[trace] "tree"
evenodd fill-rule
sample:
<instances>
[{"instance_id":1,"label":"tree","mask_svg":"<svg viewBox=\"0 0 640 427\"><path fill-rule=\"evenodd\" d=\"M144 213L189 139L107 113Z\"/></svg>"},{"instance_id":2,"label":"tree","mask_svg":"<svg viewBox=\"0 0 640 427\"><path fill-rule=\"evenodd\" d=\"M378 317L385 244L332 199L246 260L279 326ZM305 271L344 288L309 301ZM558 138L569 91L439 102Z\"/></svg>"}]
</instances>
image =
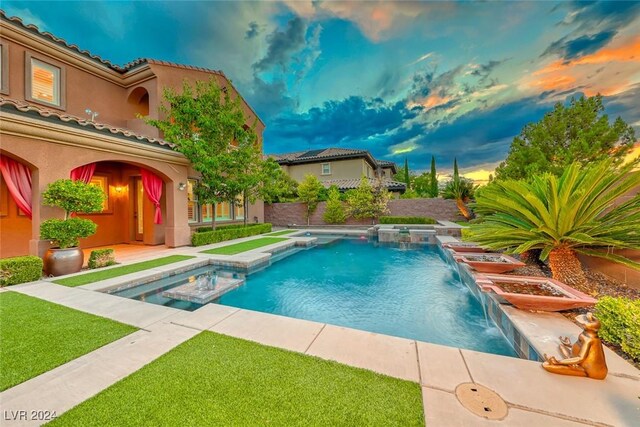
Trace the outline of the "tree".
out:
<instances>
[{"instance_id":1,"label":"tree","mask_svg":"<svg viewBox=\"0 0 640 427\"><path fill-rule=\"evenodd\" d=\"M261 178L258 196L266 203L273 203L294 201L297 197L297 193L298 183L287 174L275 160L268 158L262 165Z\"/></svg>"},{"instance_id":2,"label":"tree","mask_svg":"<svg viewBox=\"0 0 640 427\"><path fill-rule=\"evenodd\" d=\"M471 180L460 177L456 158L454 158L453 175L453 179L446 183L445 187L442 192L443 197L446 199L454 199L461 214L468 220L473 218L473 215L466 204L473 198L476 187Z\"/></svg>"},{"instance_id":3,"label":"tree","mask_svg":"<svg viewBox=\"0 0 640 427\"><path fill-rule=\"evenodd\" d=\"M437 176L435 157L433 155L431 161L431 166L429 178L429 197L433 198L438 197L439 192L439 188Z\"/></svg>"},{"instance_id":4,"label":"tree","mask_svg":"<svg viewBox=\"0 0 640 427\"><path fill-rule=\"evenodd\" d=\"M452 199L456 201L456 204L461 214L468 220L473 219L473 215L467 206L467 203L473 198L475 190L475 186L471 180L464 178L460 178L459 175L457 179L453 179L446 183L444 188L442 194L445 199Z\"/></svg>"},{"instance_id":5,"label":"tree","mask_svg":"<svg viewBox=\"0 0 640 427\"><path fill-rule=\"evenodd\" d=\"M430 197L430 178L428 173L423 173L413 179L413 189L418 197Z\"/></svg>"},{"instance_id":6,"label":"tree","mask_svg":"<svg viewBox=\"0 0 640 427\"><path fill-rule=\"evenodd\" d=\"M390 193L383 187L380 179L375 187L372 186L367 178L362 176L359 186L355 189L348 191L346 195L347 207L347 214L357 219L364 219L369 218L374 219L388 212L388 203L391 197Z\"/></svg>"},{"instance_id":7,"label":"tree","mask_svg":"<svg viewBox=\"0 0 640 427\"><path fill-rule=\"evenodd\" d=\"M408 162L407 158L405 158L404 169L404 181L406 185L406 190L409 190L411 187L411 178L409 170Z\"/></svg>"},{"instance_id":8,"label":"tree","mask_svg":"<svg viewBox=\"0 0 640 427\"><path fill-rule=\"evenodd\" d=\"M41 238L54 242L61 249L79 246L79 238L85 238L97 233L97 224L87 218L70 217L75 213L93 213L102 211L105 197L103 191L99 188L79 180L75 181L68 179L61 179L49 184L42 194L43 204L58 207L64 210L64 219L53 218L43 221L40 226Z\"/></svg>"},{"instance_id":9,"label":"tree","mask_svg":"<svg viewBox=\"0 0 640 427\"><path fill-rule=\"evenodd\" d=\"M468 238L487 248L515 253L521 253L534 249L541 250L541 260L548 259L554 278L570 285L584 285L586 280L576 253L594 256L621 263L640 270L640 263L610 252L614 248L640 249L640 194L620 203L621 197L640 185L640 171L633 171L631 163L616 169L616 159L608 159L585 168L580 162L572 163L560 177L548 173L537 175L530 180L496 180L476 196L475 210L484 215L482 224L472 224Z\"/></svg>"},{"instance_id":10,"label":"tree","mask_svg":"<svg viewBox=\"0 0 640 427\"><path fill-rule=\"evenodd\" d=\"M330 186L328 193L328 199L326 204L326 208L324 213L323 218L326 223L333 224L344 224L347 218L344 205L341 199L339 189L335 186Z\"/></svg>"},{"instance_id":11,"label":"tree","mask_svg":"<svg viewBox=\"0 0 640 427\"><path fill-rule=\"evenodd\" d=\"M298 196L300 201L305 203L307 207L306 211L307 225L310 225L310 217L315 211L320 200L320 194L324 188L322 184L316 176L308 173L298 187Z\"/></svg>"},{"instance_id":12,"label":"tree","mask_svg":"<svg viewBox=\"0 0 640 427\"><path fill-rule=\"evenodd\" d=\"M184 155L190 162L194 170L201 175L200 184L194 189L199 201L204 204L236 201L255 181L255 176L248 177L247 174L255 174L260 168L256 166L256 153L260 152L254 127L248 127L239 96L232 97L229 90L222 90L213 79L208 82L199 81L192 87L186 80L180 93L170 88L165 88L163 96L164 100L159 109L161 119L146 119L146 122L162 131L165 139L175 145L175 149ZM215 215L213 215L212 228L215 228Z\"/></svg>"},{"instance_id":13,"label":"tree","mask_svg":"<svg viewBox=\"0 0 640 427\"><path fill-rule=\"evenodd\" d=\"M545 172L560 176L571 163L578 162L584 166L612 157L614 166L622 164L626 155L631 151L635 142L634 129L619 117L612 123L604 112L601 95L588 98L572 99L569 107L559 103L537 123L528 124L513 141L507 158L496 170L496 179L527 179L531 176Z\"/></svg>"}]
</instances>

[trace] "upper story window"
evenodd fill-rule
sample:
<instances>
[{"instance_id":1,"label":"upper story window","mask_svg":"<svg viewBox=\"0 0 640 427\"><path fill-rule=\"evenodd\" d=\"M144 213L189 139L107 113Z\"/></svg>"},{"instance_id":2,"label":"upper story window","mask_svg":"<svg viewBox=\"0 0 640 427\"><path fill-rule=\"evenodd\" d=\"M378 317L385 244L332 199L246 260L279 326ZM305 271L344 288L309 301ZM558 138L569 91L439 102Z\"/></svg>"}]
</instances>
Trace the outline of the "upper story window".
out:
<instances>
[{"instance_id":1,"label":"upper story window","mask_svg":"<svg viewBox=\"0 0 640 427\"><path fill-rule=\"evenodd\" d=\"M64 94L65 84L65 76L64 69L52 64L33 57L28 52L26 55L26 77L25 88L26 92L25 96L28 101L40 103L64 109L65 107L65 98Z\"/></svg>"},{"instance_id":2,"label":"upper story window","mask_svg":"<svg viewBox=\"0 0 640 427\"><path fill-rule=\"evenodd\" d=\"M8 52L8 45L0 42L0 93L7 94L9 93L9 74L8 69L9 65Z\"/></svg>"},{"instance_id":3,"label":"upper story window","mask_svg":"<svg viewBox=\"0 0 640 427\"><path fill-rule=\"evenodd\" d=\"M322 166L322 170L321 174L324 175L330 175L331 173L331 164L329 163L323 163Z\"/></svg>"}]
</instances>

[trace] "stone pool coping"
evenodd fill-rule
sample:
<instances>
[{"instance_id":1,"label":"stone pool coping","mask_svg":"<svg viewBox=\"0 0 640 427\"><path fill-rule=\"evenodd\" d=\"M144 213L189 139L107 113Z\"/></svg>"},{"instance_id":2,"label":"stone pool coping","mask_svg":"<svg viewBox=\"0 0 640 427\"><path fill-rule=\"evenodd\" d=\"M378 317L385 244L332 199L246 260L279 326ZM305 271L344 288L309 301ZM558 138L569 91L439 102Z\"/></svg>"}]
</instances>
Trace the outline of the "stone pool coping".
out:
<instances>
[{"instance_id":1,"label":"stone pool coping","mask_svg":"<svg viewBox=\"0 0 640 427\"><path fill-rule=\"evenodd\" d=\"M94 291L86 286L71 288L44 281L39 281L11 287L8 291L15 291L139 327L140 331L1 393L0 398L3 410L31 409L34 401L43 409L56 411L60 414L101 391L203 330L209 330L374 371L421 384L426 425L483 425L492 423L467 411L455 397L454 390L459 383L468 382L480 383L500 394L508 404L508 415L501 422L506 425L586 425L631 426L640 415L640 371L606 348L610 374L604 381L554 375L543 370L538 362L466 350L326 324L230 307L210 304L191 312L151 304ZM557 335L568 335L573 340L581 328L557 313L531 313L504 306L500 310L522 337L529 339L537 353L557 354ZM187 263L209 261L206 256L184 262L180 268L188 269ZM441 242L458 240L449 236L437 236ZM7 425L39 425L35 423L7 422ZM191 253L181 247L176 253Z\"/></svg>"}]
</instances>

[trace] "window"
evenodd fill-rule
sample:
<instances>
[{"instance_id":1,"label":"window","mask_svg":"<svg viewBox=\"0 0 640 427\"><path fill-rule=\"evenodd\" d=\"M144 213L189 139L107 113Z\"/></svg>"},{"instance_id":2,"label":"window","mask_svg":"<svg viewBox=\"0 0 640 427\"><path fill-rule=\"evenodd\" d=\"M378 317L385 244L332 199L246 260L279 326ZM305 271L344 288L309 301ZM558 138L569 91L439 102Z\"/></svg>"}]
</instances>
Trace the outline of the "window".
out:
<instances>
[{"instance_id":1,"label":"window","mask_svg":"<svg viewBox=\"0 0 640 427\"><path fill-rule=\"evenodd\" d=\"M214 205L210 204L199 204L197 198L196 189L199 184L198 179L188 179L187 190L187 200L188 222L193 224L202 223L212 223L214 213L216 221L227 221L235 219L240 220L244 219L244 208L242 200L232 204L228 202L218 203Z\"/></svg>"},{"instance_id":2,"label":"window","mask_svg":"<svg viewBox=\"0 0 640 427\"><path fill-rule=\"evenodd\" d=\"M242 197L234 203L234 215L235 219L244 219L245 215L244 214L244 201Z\"/></svg>"},{"instance_id":3,"label":"window","mask_svg":"<svg viewBox=\"0 0 640 427\"><path fill-rule=\"evenodd\" d=\"M197 181L189 178L187 186L188 208L188 222L193 223L199 222L199 207L197 197L195 193L195 189L197 185Z\"/></svg>"},{"instance_id":4,"label":"window","mask_svg":"<svg viewBox=\"0 0 640 427\"><path fill-rule=\"evenodd\" d=\"M322 166L322 175L330 175L331 173L331 164L329 163L323 163Z\"/></svg>"},{"instance_id":5,"label":"window","mask_svg":"<svg viewBox=\"0 0 640 427\"><path fill-rule=\"evenodd\" d=\"M216 220L230 220L231 218L231 213L230 204L227 202L223 202L221 203L217 203L216 206Z\"/></svg>"},{"instance_id":6,"label":"window","mask_svg":"<svg viewBox=\"0 0 640 427\"><path fill-rule=\"evenodd\" d=\"M201 209L202 213L201 222L212 222L213 216L213 209L211 204L203 204L202 206L201 204Z\"/></svg>"},{"instance_id":7,"label":"window","mask_svg":"<svg viewBox=\"0 0 640 427\"><path fill-rule=\"evenodd\" d=\"M9 73L8 68L9 64L8 53L8 45L4 43L0 43L0 93L7 94L9 93Z\"/></svg>"},{"instance_id":8,"label":"window","mask_svg":"<svg viewBox=\"0 0 640 427\"><path fill-rule=\"evenodd\" d=\"M94 175L89 183L89 184L100 188L105 196L103 204L102 212L109 212L109 191L108 180L107 176Z\"/></svg>"},{"instance_id":9,"label":"window","mask_svg":"<svg viewBox=\"0 0 640 427\"><path fill-rule=\"evenodd\" d=\"M25 91L25 98L29 101L36 102L65 109L64 82L65 73L63 68L51 64L32 57L27 52L26 57L26 65L25 70L26 74Z\"/></svg>"}]
</instances>

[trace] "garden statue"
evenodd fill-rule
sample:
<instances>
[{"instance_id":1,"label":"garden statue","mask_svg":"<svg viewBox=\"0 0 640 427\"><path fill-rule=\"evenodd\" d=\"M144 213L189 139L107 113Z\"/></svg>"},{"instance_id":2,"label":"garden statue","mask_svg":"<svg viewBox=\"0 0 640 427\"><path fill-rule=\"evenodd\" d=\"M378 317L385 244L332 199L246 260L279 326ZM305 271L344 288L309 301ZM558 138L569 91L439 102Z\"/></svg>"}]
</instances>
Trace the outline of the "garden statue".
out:
<instances>
[{"instance_id":1,"label":"garden statue","mask_svg":"<svg viewBox=\"0 0 640 427\"><path fill-rule=\"evenodd\" d=\"M591 313L587 313L583 331L579 336L577 341L572 345L568 337L560 337L561 344L559 347L564 359L558 361L554 356L549 357L545 354L545 361L542 366L546 370L550 372L563 375L580 376L596 379L604 379L607 375L608 370L606 364L603 346L598 334L601 324Z\"/></svg>"}]
</instances>

